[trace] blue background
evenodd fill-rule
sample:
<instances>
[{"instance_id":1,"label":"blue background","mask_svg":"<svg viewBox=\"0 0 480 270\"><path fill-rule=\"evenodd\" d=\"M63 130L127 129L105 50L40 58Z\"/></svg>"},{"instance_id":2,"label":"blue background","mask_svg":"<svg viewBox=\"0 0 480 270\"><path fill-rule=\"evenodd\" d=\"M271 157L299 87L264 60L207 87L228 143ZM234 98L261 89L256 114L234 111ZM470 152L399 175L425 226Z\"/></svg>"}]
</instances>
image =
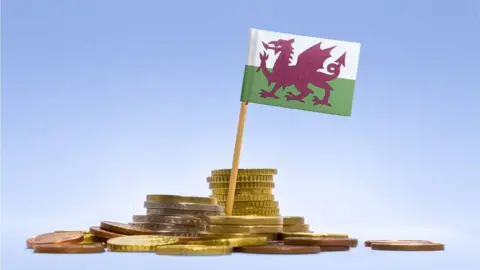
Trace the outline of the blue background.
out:
<instances>
[{"instance_id":1,"label":"blue background","mask_svg":"<svg viewBox=\"0 0 480 270\"><path fill-rule=\"evenodd\" d=\"M198 269L205 269L212 262L217 263L212 269L238 268L244 265L286 268L308 266L332 269L479 269L469 239L479 236L479 122L480 3L474 0L330 1L221 1L5 0L2 4L2 166L1 214L2 269L30 269L47 266L51 269L99 269L155 267L183 268L194 263ZM350 253L287 257L264 257L239 254L225 258L169 258L146 254L115 254L68 256L34 255L23 247L28 236L60 229L86 229L102 220L130 221L131 215L144 213L143 202L147 193L168 193L205 196L210 194L205 178L213 168L230 168L237 122L242 74L247 52L248 30L252 28L358 42L363 43L352 117L346 118L251 104L248 109L241 167L275 167L279 169L275 193L283 215L304 215L315 231L347 233L361 240L411 238L428 239L445 243L448 251L441 253L379 253L360 247Z\"/></svg>"}]
</instances>

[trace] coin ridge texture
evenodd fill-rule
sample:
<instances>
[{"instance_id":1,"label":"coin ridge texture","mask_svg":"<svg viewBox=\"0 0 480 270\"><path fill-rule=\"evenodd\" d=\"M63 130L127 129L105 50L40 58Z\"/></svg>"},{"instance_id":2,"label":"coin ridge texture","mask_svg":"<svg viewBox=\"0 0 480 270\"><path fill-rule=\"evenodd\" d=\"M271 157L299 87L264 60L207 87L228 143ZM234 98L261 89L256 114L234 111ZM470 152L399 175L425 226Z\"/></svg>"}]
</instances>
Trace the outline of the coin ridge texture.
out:
<instances>
[{"instance_id":1,"label":"coin ridge texture","mask_svg":"<svg viewBox=\"0 0 480 270\"><path fill-rule=\"evenodd\" d=\"M149 201L157 202L170 203L190 203L211 204L216 204L217 202L215 198L204 197L188 196L173 195L157 194L148 194L146 200Z\"/></svg>"},{"instance_id":2,"label":"coin ridge texture","mask_svg":"<svg viewBox=\"0 0 480 270\"><path fill-rule=\"evenodd\" d=\"M158 208L149 208L145 211L147 215L168 215L183 216L187 216L204 217L214 215L225 215L225 212L216 212L204 211L190 210L178 209Z\"/></svg>"},{"instance_id":3,"label":"coin ridge texture","mask_svg":"<svg viewBox=\"0 0 480 270\"><path fill-rule=\"evenodd\" d=\"M275 208L272 208L268 209L265 208L261 209L252 209L248 210L244 209L235 209L232 211L232 215L235 216L279 216L280 214L280 210Z\"/></svg>"},{"instance_id":4,"label":"coin ridge texture","mask_svg":"<svg viewBox=\"0 0 480 270\"><path fill-rule=\"evenodd\" d=\"M104 221L100 223L100 228L104 230L116 233L127 235L147 235L152 233L152 230L145 228L137 227L127 224L116 222L108 221Z\"/></svg>"},{"instance_id":5,"label":"coin ridge texture","mask_svg":"<svg viewBox=\"0 0 480 270\"><path fill-rule=\"evenodd\" d=\"M269 175L247 175L245 176L237 176L237 183L248 182L273 182L273 176ZM207 182L210 183L229 183L230 180L230 176L210 176L212 177L207 177Z\"/></svg>"},{"instance_id":6,"label":"coin ridge texture","mask_svg":"<svg viewBox=\"0 0 480 270\"><path fill-rule=\"evenodd\" d=\"M277 169L271 168L257 168L249 169L239 168L237 172L238 177L239 176L246 175L275 175L278 173ZM225 175L229 176L231 173L231 169L215 169L217 170L212 170L211 175L214 176L220 176Z\"/></svg>"},{"instance_id":7,"label":"coin ridge texture","mask_svg":"<svg viewBox=\"0 0 480 270\"><path fill-rule=\"evenodd\" d=\"M236 195L234 196L234 200L235 202L242 201L274 201L274 195L268 194L263 194L257 195L253 194L239 194L241 195ZM228 195L217 195L213 196L213 195L211 196L217 198L219 202L226 202L227 200Z\"/></svg>"},{"instance_id":8,"label":"coin ridge texture","mask_svg":"<svg viewBox=\"0 0 480 270\"><path fill-rule=\"evenodd\" d=\"M393 251L443 251L444 249L444 244L436 243L402 243L396 242L398 243L372 243L371 246L372 250Z\"/></svg>"},{"instance_id":9,"label":"coin ridge texture","mask_svg":"<svg viewBox=\"0 0 480 270\"><path fill-rule=\"evenodd\" d=\"M248 194L253 195L273 195L273 189L271 188L261 188L259 189L253 188L249 189L236 189L235 192L236 195ZM215 188L215 189L211 189L212 193L213 196L218 195L228 195L229 188Z\"/></svg>"},{"instance_id":10,"label":"coin ridge texture","mask_svg":"<svg viewBox=\"0 0 480 270\"><path fill-rule=\"evenodd\" d=\"M216 246L194 245L171 245L169 246L158 246L155 250L156 254L161 255L200 255L204 256L229 255L233 252L233 248L229 246Z\"/></svg>"},{"instance_id":11,"label":"coin ridge texture","mask_svg":"<svg viewBox=\"0 0 480 270\"><path fill-rule=\"evenodd\" d=\"M135 222L150 222L159 223L180 224L190 224L194 225L199 224L203 224L204 222L205 221L200 218L195 216L175 216L155 215L134 215L132 219L134 223Z\"/></svg>"},{"instance_id":12,"label":"coin ridge texture","mask_svg":"<svg viewBox=\"0 0 480 270\"><path fill-rule=\"evenodd\" d=\"M297 224L293 225L284 225L283 228L283 232L306 232L310 231L310 226L307 224Z\"/></svg>"},{"instance_id":13,"label":"coin ridge texture","mask_svg":"<svg viewBox=\"0 0 480 270\"><path fill-rule=\"evenodd\" d=\"M31 238L27 239L26 243L28 248L32 248L36 245L51 244L70 244L79 243L83 240L84 236L83 232L75 232L69 231L71 232L57 232L47 233L31 237Z\"/></svg>"},{"instance_id":14,"label":"coin ridge texture","mask_svg":"<svg viewBox=\"0 0 480 270\"><path fill-rule=\"evenodd\" d=\"M241 182L236 184L236 189L242 189L261 188L274 188L276 183L272 182ZM209 187L210 189L221 188L227 188L229 187L229 183L209 183Z\"/></svg>"},{"instance_id":15,"label":"coin ridge texture","mask_svg":"<svg viewBox=\"0 0 480 270\"><path fill-rule=\"evenodd\" d=\"M304 217L296 216L284 216L283 219L283 224L286 225L292 225L301 224L305 224L305 219Z\"/></svg>"},{"instance_id":16,"label":"coin ridge texture","mask_svg":"<svg viewBox=\"0 0 480 270\"><path fill-rule=\"evenodd\" d=\"M316 246L290 246L282 244L270 244L272 245L261 246L241 247L234 250L245 253L264 254L313 254L320 253L321 251L320 247Z\"/></svg>"},{"instance_id":17,"label":"coin ridge texture","mask_svg":"<svg viewBox=\"0 0 480 270\"><path fill-rule=\"evenodd\" d=\"M174 224L163 223L135 222L133 223L129 223L129 225L142 228L146 228L152 231L150 234L153 234L154 231L170 230L183 231L192 231L205 230L206 225L202 225L202 227L199 227L199 225Z\"/></svg>"},{"instance_id":18,"label":"coin ridge texture","mask_svg":"<svg viewBox=\"0 0 480 270\"><path fill-rule=\"evenodd\" d=\"M171 209L188 210L201 211L220 212L224 211L224 207L220 205L216 204L208 204L186 203L167 203L157 202L145 201L144 203L144 207L147 208L166 208Z\"/></svg>"},{"instance_id":19,"label":"coin ridge texture","mask_svg":"<svg viewBox=\"0 0 480 270\"><path fill-rule=\"evenodd\" d=\"M109 239L107 242L107 247L110 251L127 252L135 252L150 251L154 251L156 246L175 244L175 243L179 242L179 239L175 237L164 236L154 235L138 235L134 236L127 236Z\"/></svg>"},{"instance_id":20,"label":"coin ridge texture","mask_svg":"<svg viewBox=\"0 0 480 270\"><path fill-rule=\"evenodd\" d=\"M207 223L214 225L282 225L284 220L280 217L259 216L211 216L207 218Z\"/></svg>"},{"instance_id":21,"label":"coin ridge texture","mask_svg":"<svg viewBox=\"0 0 480 270\"><path fill-rule=\"evenodd\" d=\"M100 244L46 244L44 245L37 245L32 248L35 253L100 253L105 251L104 245Z\"/></svg>"},{"instance_id":22,"label":"coin ridge texture","mask_svg":"<svg viewBox=\"0 0 480 270\"><path fill-rule=\"evenodd\" d=\"M246 225L208 225L207 227L207 231L209 232L222 233L275 233L282 232L282 226L274 225L250 225L252 226Z\"/></svg>"},{"instance_id":23,"label":"coin ridge texture","mask_svg":"<svg viewBox=\"0 0 480 270\"><path fill-rule=\"evenodd\" d=\"M286 233L288 232L284 232L282 233L285 238L294 237L298 237L317 238L325 238L342 239L350 237L346 234L327 233L323 233L303 232L294 232Z\"/></svg>"},{"instance_id":24,"label":"coin ridge texture","mask_svg":"<svg viewBox=\"0 0 480 270\"><path fill-rule=\"evenodd\" d=\"M241 201L243 202L237 201L239 202L234 202L234 203L233 207L238 209L247 208L277 208L280 206L279 205L278 201ZM219 202L220 205L225 206L226 206L226 202Z\"/></svg>"}]
</instances>

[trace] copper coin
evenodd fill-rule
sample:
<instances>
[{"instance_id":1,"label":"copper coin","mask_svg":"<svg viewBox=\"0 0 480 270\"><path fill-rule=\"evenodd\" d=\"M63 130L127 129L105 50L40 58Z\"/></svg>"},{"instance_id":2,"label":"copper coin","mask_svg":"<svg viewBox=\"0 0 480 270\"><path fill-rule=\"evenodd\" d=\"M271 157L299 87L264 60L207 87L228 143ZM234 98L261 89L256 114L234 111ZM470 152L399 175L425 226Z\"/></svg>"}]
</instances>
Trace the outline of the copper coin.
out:
<instances>
[{"instance_id":1,"label":"copper coin","mask_svg":"<svg viewBox=\"0 0 480 270\"><path fill-rule=\"evenodd\" d=\"M413 242L407 243L409 242L400 243L402 242L382 243L375 243L375 242L371 244L371 245L372 250L395 251L443 251L444 249L444 244L436 243L425 243Z\"/></svg>"},{"instance_id":2,"label":"copper coin","mask_svg":"<svg viewBox=\"0 0 480 270\"><path fill-rule=\"evenodd\" d=\"M369 241L365 241L365 247L371 247L371 244L374 243L432 243L431 241L423 240L367 240Z\"/></svg>"},{"instance_id":3,"label":"copper coin","mask_svg":"<svg viewBox=\"0 0 480 270\"><path fill-rule=\"evenodd\" d=\"M349 251L350 249L350 247L348 246L320 246L321 253L322 252L338 252Z\"/></svg>"},{"instance_id":4,"label":"copper coin","mask_svg":"<svg viewBox=\"0 0 480 270\"><path fill-rule=\"evenodd\" d=\"M32 248L35 253L100 253L105 251L103 244L47 244L45 245L37 245Z\"/></svg>"},{"instance_id":5,"label":"copper coin","mask_svg":"<svg viewBox=\"0 0 480 270\"><path fill-rule=\"evenodd\" d=\"M153 231L149 229L135 226L127 224L117 222L103 221L100 226L101 229L108 231L126 235L149 235L153 233Z\"/></svg>"},{"instance_id":6,"label":"copper coin","mask_svg":"<svg viewBox=\"0 0 480 270\"><path fill-rule=\"evenodd\" d=\"M53 244L73 244L81 242L85 235L81 232L53 232L32 237L26 241L28 248L32 248L36 245Z\"/></svg>"},{"instance_id":7,"label":"copper coin","mask_svg":"<svg viewBox=\"0 0 480 270\"><path fill-rule=\"evenodd\" d=\"M289 245L312 246L345 246L354 247L358 245L358 241L359 240L350 238L344 239L322 238L316 238L296 237L287 237L284 241L285 245Z\"/></svg>"},{"instance_id":8,"label":"copper coin","mask_svg":"<svg viewBox=\"0 0 480 270\"><path fill-rule=\"evenodd\" d=\"M113 238L125 236L125 235L112 232L104 230L97 226L94 226L90 228L90 233L97 237L104 239L111 239Z\"/></svg>"},{"instance_id":9,"label":"copper coin","mask_svg":"<svg viewBox=\"0 0 480 270\"><path fill-rule=\"evenodd\" d=\"M317 246L293 246L281 244L272 244L274 245L259 246L241 247L234 250L244 253L263 254L313 254L318 253L322 250Z\"/></svg>"}]
</instances>

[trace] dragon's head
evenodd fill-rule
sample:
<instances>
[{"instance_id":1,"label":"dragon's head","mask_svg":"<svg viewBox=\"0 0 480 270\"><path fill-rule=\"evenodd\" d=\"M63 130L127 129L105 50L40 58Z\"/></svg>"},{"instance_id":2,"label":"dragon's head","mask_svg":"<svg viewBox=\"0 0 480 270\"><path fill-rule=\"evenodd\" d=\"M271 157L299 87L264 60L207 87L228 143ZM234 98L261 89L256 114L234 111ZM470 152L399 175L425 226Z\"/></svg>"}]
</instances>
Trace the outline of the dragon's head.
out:
<instances>
[{"instance_id":1,"label":"dragon's head","mask_svg":"<svg viewBox=\"0 0 480 270\"><path fill-rule=\"evenodd\" d=\"M276 41L267 42L269 43L262 42L265 49L268 50L273 50L276 56L279 52L291 52L293 51L293 47L292 44L293 44L295 40L294 39L286 40L280 39Z\"/></svg>"}]
</instances>

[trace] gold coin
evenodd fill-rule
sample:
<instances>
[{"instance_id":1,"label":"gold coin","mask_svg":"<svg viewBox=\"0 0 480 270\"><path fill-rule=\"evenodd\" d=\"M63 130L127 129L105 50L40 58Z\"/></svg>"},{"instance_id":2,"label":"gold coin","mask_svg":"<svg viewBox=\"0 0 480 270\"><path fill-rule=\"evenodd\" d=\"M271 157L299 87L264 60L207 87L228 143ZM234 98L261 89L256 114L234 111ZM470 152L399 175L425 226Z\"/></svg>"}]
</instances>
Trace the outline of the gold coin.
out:
<instances>
[{"instance_id":1,"label":"gold coin","mask_svg":"<svg viewBox=\"0 0 480 270\"><path fill-rule=\"evenodd\" d=\"M236 195L246 194L255 195L262 195L260 194L272 195L272 190L271 188L267 188L255 189L251 188L253 189L236 189L235 192ZM219 189L211 189L212 191L212 195L216 196L217 195L228 195L228 188L223 188Z\"/></svg>"},{"instance_id":2,"label":"gold coin","mask_svg":"<svg viewBox=\"0 0 480 270\"><path fill-rule=\"evenodd\" d=\"M216 204L217 202L214 198L208 197L202 197L182 196L174 195L148 194L146 200L151 202L172 203L188 203L209 204Z\"/></svg>"},{"instance_id":3,"label":"gold coin","mask_svg":"<svg viewBox=\"0 0 480 270\"><path fill-rule=\"evenodd\" d=\"M274 175L278 173L277 169L269 168L259 168L257 169L238 169L237 175L241 176L246 175ZM212 176L229 176L231 173L231 169L216 169L218 170L213 170L211 173Z\"/></svg>"},{"instance_id":4,"label":"gold coin","mask_svg":"<svg viewBox=\"0 0 480 270\"><path fill-rule=\"evenodd\" d=\"M269 241L271 241L275 239L275 234L262 234L242 233L216 233L204 232L200 232L199 234L204 240L213 239L222 239L239 238L252 237L259 236L264 237Z\"/></svg>"},{"instance_id":5,"label":"gold coin","mask_svg":"<svg viewBox=\"0 0 480 270\"><path fill-rule=\"evenodd\" d=\"M300 237L319 238L323 238L342 239L348 238L350 237L346 234L325 233L302 232L284 232L283 235L285 237Z\"/></svg>"},{"instance_id":6,"label":"gold coin","mask_svg":"<svg viewBox=\"0 0 480 270\"><path fill-rule=\"evenodd\" d=\"M242 202L238 201L240 202L234 202L233 208L236 209L253 208L251 207L258 208L278 208L278 206L279 206L277 201L248 201ZM224 207L226 207L226 202L222 201L218 204Z\"/></svg>"},{"instance_id":7,"label":"gold coin","mask_svg":"<svg viewBox=\"0 0 480 270\"><path fill-rule=\"evenodd\" d=\"M282 225L283 221L281 217L261 216L211 216L207 218L207 222L211 225Z\"/></svg>"},{"instance_id":8,"label":"gold coin","mask_svg":"<svg viewBox=\"0 0 480 270\"><path fill-rule=\"evenodd\" d=\"M217 246L195 245L172 245L168 246L158 246L155 250L156 254L161 255L197 255L208 256L225 255L229 255L233 252L233 248L229 246Z\"/></svg>"},{"instance_id":9,"label":"gold coin","mask_svg":"<svg viewBox=\"0 0 480 270\"><path fill-rule=\"evenodd\" d=\"M284 216L283 219L283 224L286 225L292 225L301 224L305 224L305 220L304 217L294 216Z\"/></svg>"},{"instance_id":10,"label":"gold coin","mask_svg":"<svg viewBox=\"0 0 480 270\"><path fill-rule=\"evenodd\" d=\"M275 183L271 182L241 182L236 184L236 189L240 189L263 188L273 188L275 187ZM209 188L211 189L222 188L229 188L229 183L209 183Z\"/></svg>"},{"instance_id":11,"label":"gold coin","mask_svg":"<svg viewBox=\"0 0 480 270\"><path fill-rule=\"evenodd\" d=\"M235 209L232 211L232 215L235 216L280 216L280 210L277 208L252 208L248 209Z\"/></svg>"},{"instance_id":12,"label":"gold coin","mask_svg":"<svg viewBox=\"0 0 480 270\"><path fill-rule=\"evenodd\" d=\"M234 200L234 202L247 201L273 201L274 199L274 195L269 195L265 194L261 195L241 194L242 195L235 195ZM218 195L214 196L210 196L215 198L219 201L222 202L226 202L227 200L228 195Z\"/></svg>"},{"instance_id":13,"label":"gold coin","mask_svg":"<svg viewBox=\"0 0 480 270\"><path fill-rule=\"evenodd\" d=\"M199 240L193 241L186 243L189 245L197 245L218 246L228 246L232 247L255 246L259 246L266 245L268 241L267 237L257 236L251 236L249 237L231 238L217 239Z\"/></svg>"},{"instance_id":14,"label":"gold coin","mask_svg":"<svg viewBox=\"0 0 480 270\"><path fill-rule=\"evenodd\" d=\"M251 226L243 225L209 225L207 226L207 230L208 232L219 233L278 233L282 232L283 228L279 225L255 225Z\"/></svg>"},{"instance_id":15,"label":"gold coin","mask_svg":"<svg viewBox=\"0 0 480 270\"><path fill-rule=\"evenodd\" d=\"M242 176L237 176L237 183L241 183L245 182L249 183L254 182L273 182L273 176L269 175L246 175ZM230 180L230 176L210 176L212 177L207 177L207 182L210 183L224 183L228 184Z\"/></svg>"},{"instance_id":16,"label":"gold coin","mask_svg":"<svg viewBox=\"0 0 480 270\"><path fill-rule=\"evenodd\" d=\"M107 247L110 251L125 252L133 252L154 251L156 246L168 245L173 244L179 242L178 238L174 237L155 235L138 235L134 236L127 236L114 238L107 240Z\"/></svg>"},{"instance_id":17,"label":"gold coin","mask_svg":"<svg viewBox=\"0 0 480 270\"><path fill-rule=\"evenodd\" d=\"M310 228L308 224L298 224L294 225L284 225L283 227L283 231L284 233L293 232L309 232L310 230Z\"/></svg>"}]
</instances>

